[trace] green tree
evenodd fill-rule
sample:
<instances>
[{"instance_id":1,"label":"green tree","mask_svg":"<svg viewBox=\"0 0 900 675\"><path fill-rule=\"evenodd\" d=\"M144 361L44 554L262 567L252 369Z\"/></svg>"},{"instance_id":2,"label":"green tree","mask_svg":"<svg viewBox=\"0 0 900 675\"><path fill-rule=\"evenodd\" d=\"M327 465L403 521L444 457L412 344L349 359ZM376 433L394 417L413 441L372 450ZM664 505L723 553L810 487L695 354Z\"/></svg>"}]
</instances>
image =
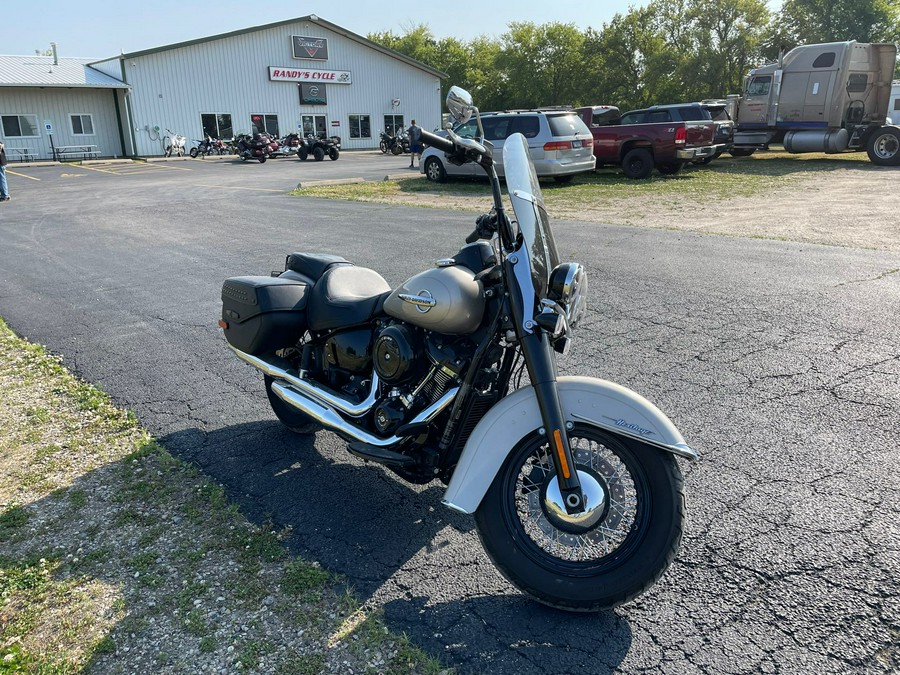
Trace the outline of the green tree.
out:
<instances>
[{"instance_id":1,"label":"green tree","mask_svg":"<svg viewBox=\"0 0 900 675\"><path fill-rule=\"evenodd\" d=\"M505 108L524 108L551 105L566 105L580 102L583 92L582 81L585 77L580 60L585 35L573 25L555 22L539 25L529 22L512 22L501 39L500 51L496 64L506 80L508 98Z\"/></svg>"},{"instance_id":2,"label":"green tree","mask_svg":"<svg viewBox=\"0 0 900 675\"><path fill-rule=\"evenodd\" d=\"M804 44L852 40L867 42L896 41L900 36L900 7L895 0L785 0L781 13L776 24L776 30L790 41L789 47Z\"/></svg>"}]
</instances>

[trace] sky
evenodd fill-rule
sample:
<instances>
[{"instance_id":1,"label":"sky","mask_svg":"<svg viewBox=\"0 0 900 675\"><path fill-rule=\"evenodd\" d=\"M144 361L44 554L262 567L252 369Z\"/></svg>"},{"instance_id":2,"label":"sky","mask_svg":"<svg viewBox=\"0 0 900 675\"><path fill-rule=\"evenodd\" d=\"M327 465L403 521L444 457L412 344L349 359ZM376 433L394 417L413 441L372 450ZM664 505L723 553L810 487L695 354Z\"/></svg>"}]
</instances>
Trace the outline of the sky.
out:
<instances>
[{"instance_id":1,"label":"sky","mask_svg":"<svg viewBox=\"0 0 900 675\"><path fill-rule=\"evenodd\" d=\"M504 0L450 3L433 0L395 0L389 3L361 0L286 2L219 0L215 2L190 0L160 0L150 3L129 4L110 0L45 0L34 6L21 1L3 3L0 55L32 55L37 50L49 50L51 41L57 43L59 56L103 58L175 43L314 14L331 23L363 36L376 32L391 31L398 35L419 24L427 24L436 38L455 37L466 41L480 35L500 37L511 22L548 23L554 21L599 28L617 13L627 13L629 6L644 6L649 0L596 0L590 3L572 2L560 4L551 0Z\"/></svg>"}]
</instances>

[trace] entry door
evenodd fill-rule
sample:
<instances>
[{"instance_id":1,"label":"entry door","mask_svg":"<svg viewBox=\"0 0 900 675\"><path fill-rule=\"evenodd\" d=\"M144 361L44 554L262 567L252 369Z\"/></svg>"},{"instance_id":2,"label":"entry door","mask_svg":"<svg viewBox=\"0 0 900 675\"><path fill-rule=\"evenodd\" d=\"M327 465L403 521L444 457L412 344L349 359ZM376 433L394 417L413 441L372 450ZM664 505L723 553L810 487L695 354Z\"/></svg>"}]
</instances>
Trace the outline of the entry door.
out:
<instances>
[{"instance_id":1,"label":"entry door","mask_svg":"<svg viewBox=\"0 0 900 675\"><path fill-rule=\"evenodd\" d=\"M322 137L327 136L327 123L325 115L302 115L301 118L302 127L304 136L311 134Z\"/></svg>"}]
</instances>

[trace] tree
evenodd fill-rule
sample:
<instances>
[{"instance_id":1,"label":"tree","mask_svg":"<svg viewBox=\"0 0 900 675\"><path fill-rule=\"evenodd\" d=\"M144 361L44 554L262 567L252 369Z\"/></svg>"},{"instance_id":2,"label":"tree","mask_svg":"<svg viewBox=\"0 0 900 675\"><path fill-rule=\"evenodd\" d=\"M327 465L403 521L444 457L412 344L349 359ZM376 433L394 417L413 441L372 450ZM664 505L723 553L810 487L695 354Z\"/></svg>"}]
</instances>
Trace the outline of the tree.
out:
<instances>
[{"instance_id":1,"label":"tree","mask_svg":"<svg viewBox=\"0 0 900 675\"><path fill-rule=\"evenodd\" d=\"M791 42L791 47L801 44L854 40L862 42L896 41L900 35L900 8L894 0L785 0L781 13L776 24L776 29Z\"/></svg>"}]
</instances>

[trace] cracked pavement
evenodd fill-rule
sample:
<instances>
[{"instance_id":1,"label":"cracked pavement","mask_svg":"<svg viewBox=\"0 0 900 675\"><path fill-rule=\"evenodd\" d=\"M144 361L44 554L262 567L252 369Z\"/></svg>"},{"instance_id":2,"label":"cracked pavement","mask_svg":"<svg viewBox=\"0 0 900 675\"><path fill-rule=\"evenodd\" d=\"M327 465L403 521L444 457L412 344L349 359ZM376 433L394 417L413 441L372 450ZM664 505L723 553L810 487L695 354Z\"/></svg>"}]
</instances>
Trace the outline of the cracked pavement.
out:
<instances>
[{"instance_id":1,"label":"cracked pavement","mask_svg":"<svg viewBox=\"0 0 900 675\"><path fill-rule=\"evenodd\" d=\"M700 462L683 465L688 513L681 550L669 571L643 597L613 611L586 616L556 612L526 599L499 577L480 547L472 519L441 507L442 485L411 486L349 455L333 434L300 439L282 428L268 409L260 375L231 356L218 329L221 281L228 276L268 273L292 250L330 251L377 270L393 285L457 250L472 227L473 214L291 198L283 195L215 192L193 187L180 175L159 173L138 182L100 175L16 186L15 199L0 210L0 313L19 334L45 345L79 375L103 388L173 451L220 481L244 514L294 529L288 545L297 553L343 575L370 607L382 607L388 624L461 673L882 673L900 670L900 337L900 253L568 222L553 224L563 257L586 263L590 279L589 315L560 371L602 377L634 389L657 404L701 453Z\"/></svg>"}]
</instances>

